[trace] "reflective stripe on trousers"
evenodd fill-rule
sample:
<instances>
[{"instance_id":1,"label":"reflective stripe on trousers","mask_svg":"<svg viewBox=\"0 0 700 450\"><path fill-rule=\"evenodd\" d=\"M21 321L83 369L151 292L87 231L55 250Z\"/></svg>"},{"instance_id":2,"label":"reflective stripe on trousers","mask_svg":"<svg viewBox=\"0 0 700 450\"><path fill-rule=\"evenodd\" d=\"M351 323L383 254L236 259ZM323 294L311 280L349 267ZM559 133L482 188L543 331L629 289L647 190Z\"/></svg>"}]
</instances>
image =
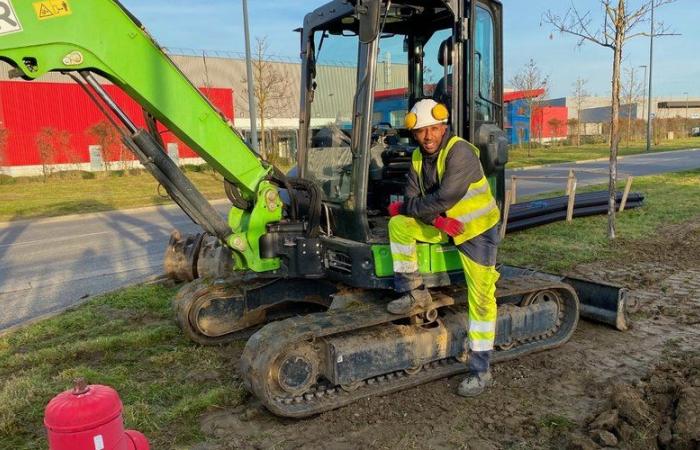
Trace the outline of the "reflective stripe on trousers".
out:
<instances>
[{"instance_id":1,"label":"reflective stripe on trousers","mask_svg":"<svg viewBox=\"0 0 700 450\"><path fill-rule=\"evenodd\" d=\"M497 310L495 295L495 285L500 275L494 266L486 266L479 264L460 251L460 258L467 282L469 330L469 348L473 351L492 351L495 337ZM416 241L435 244L447 242L449 237L437 228L410 217L398 215L391 218L389 222L389 236L395 276L395 287L398 292L405 292L418 287L423 283L422 278L418 272L418 261L416 247Z\"/></svg>"}]
</instances>

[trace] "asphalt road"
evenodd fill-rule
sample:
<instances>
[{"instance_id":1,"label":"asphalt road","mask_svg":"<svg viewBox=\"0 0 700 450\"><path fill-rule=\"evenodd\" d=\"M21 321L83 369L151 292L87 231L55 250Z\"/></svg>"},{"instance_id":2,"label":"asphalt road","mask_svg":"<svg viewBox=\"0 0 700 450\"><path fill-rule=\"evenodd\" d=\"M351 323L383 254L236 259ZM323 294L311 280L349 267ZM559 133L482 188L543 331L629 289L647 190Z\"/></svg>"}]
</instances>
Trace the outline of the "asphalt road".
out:
<instances>
[{"instance_id":1,"label":"asphalt road","mask_svg":"<svg viewBox=\"0 0 700 450\"><path fill-rule=\"evenodd\" d=\"M199 229L176 205L36 220L0 224L0 331L38 317L62 310L86 298L162 275L162 260L170 233L175 228L187 233L195 232ZM226 202L217 202L220 210L224 211Z\"/></svg>"},{"instance_id":2,"label":"asphalt road","mask_svg":"<svg viewBox=\"0 0 700 450\"><path fill-rule=\"evenodd\" d=\"M160 276L162 272L162 259L171 229L177 228L186 233L195 232L199 229L175 206L141 209L0 224L0 331L4 330L79 303L88 297ZM700 149L626 157L620 161L619 171L638 176L700 167ZM538 169L508 171L510 176L566 176L569 169L606 169L607 162L593 162L582 164L559 164ZM518 196L564 189L565 180L520 180ZM592 174L578 172L579 185L606 183L606 173ZM224 214L227 202L217 202L217 206Z\"/></svg>"}]
</instances>

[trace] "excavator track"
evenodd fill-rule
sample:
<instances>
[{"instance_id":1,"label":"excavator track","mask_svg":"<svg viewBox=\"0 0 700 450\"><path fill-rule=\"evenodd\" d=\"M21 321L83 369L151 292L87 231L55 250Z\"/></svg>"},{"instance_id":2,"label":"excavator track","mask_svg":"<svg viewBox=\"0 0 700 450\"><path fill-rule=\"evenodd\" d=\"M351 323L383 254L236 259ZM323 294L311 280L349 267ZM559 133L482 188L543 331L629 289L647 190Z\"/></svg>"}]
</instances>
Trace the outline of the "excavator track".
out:
<instances>
[{"instance_id":1,"label":"excavator track","mask_svg":"<svg viewBox=\"0 0 700 450\"><path fill-rule=\"evenodd\" d=\"M334 284L318 281L311 283L299 280L262 279L258 278L248 279L237 278L221 279L200 278L188 283L181 288L172 303L178 325L189 339L201 345L219 345L250 337L258 328L266 323L287 318L299 314L312 313L327 309L330 304L330 295L337 290Z\"/></svg>"},{"instance_id":2,"label":"excavator track","mask_svg":"<svg viewBox=\"0 0 700 450\"><path fill-rule=\"evenodd\" d=\"M466 289L448 288L435 291L433 296L438 306L403 317L386 312L386 300L375 292L358 292L358 301L340 309L288 319L266 325L250 338L241 357L241 370L245 385L274 415L301 418L344 406L365 397L387 394L466 371L466 323ZM563 345L570 337L578 323L579 305L576 293L568 284L550 280L517 277L500 281L497 292L499 309L493 362L503 361Z\"/></svg>"}]
</instances>

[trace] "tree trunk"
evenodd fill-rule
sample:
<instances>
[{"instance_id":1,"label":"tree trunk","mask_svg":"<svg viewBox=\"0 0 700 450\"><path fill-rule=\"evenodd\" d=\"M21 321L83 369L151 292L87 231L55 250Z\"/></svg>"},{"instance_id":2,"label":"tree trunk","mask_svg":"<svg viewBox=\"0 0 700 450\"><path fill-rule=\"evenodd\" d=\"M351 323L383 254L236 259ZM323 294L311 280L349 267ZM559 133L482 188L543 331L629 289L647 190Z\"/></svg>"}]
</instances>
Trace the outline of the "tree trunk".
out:
<instances>
[{"instance_id":1,"label":"tree trunk","mask_svg":"<svg viewBox=\"0 0 700 450\"><path fill-rule=\"evenodd\" d=\"M265 127L264 116L265 115L261 114L260 119L260 136L261 144L260 146L261 150L261 154L264 159L268 160L269 158L266 145L266 138Z\"/></svg>"},{"instance_id":2,"label":"tree trunk","mask_svg":"<svg viewBox=\"0 0 700 450\"><path fill-rule=\"evenodd\" d=\"M627 112L628 118L627 142L627 147L630 147L631 135L631 125L632 121L631 114L631 106L633 99L633 95L634 97L633 91L635 87L634 80L634 69L631 69L631 77L629 90L629 94L627 98L627 102L628 108Z\"/></svg>"},{"instance_id":3,"label":"tree trunk","mask_svg":"<svg viewBox=\"0 0 700 450\"><path fill-rule=\"evenodd\" d=\"M619 121L620 95L620 65L622 57L622 51L624 39L625 25L625 0L618 0L618 4L616 15L615 30L616 28L612 80L612 106L611 129L610 165L609 188L608 229L608 238L612 240L616 238L615 227L615 198L617 171L617 155L620 138Z\"/></svg>"},{"instance_id":4,"label":"tree trunk","mask_svg":"<svg viewBox=\"0 0 700 450\"><path fill-rule=\"evenodd\" d=\"M577 147L580 147L581 145L581 126L580 109L580 105L579 108L577 115L578 115L577 132Z\"/></svg>"}]
</instances>

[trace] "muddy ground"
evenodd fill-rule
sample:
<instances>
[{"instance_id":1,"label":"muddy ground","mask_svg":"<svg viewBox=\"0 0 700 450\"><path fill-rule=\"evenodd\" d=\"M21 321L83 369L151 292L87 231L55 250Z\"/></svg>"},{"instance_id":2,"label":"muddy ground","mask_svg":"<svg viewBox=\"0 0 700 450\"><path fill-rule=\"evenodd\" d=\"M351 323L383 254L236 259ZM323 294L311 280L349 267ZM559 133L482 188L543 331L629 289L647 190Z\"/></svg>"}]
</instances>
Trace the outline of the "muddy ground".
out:
<instances>
[{"instance_id":1,"label":"muddy ground","mask_svg":"<svg viewBox=\"0 0 700 450\"><path fill-rule=\"evenodd\" d=\"M245 448L395 448L528 449L532 448L591 449L608 447L631 449L661 448L700 449L700 219L665 230L643 243L618 242L622 256L614 262L585 264L576 268L572 274L621 284L629 289L631 330L620 332L605 326L582 321L570 342L560 348L494 366L495 386L477 399L464 399L454 393L460 377L445 379L388 396L365 399L353 405L301 421L278 419L264 410L250 397L237 409L212 412L202 417L201 428L210 439L194 448L201 450L219 450Z\"/></svg>"}]
</instances>

